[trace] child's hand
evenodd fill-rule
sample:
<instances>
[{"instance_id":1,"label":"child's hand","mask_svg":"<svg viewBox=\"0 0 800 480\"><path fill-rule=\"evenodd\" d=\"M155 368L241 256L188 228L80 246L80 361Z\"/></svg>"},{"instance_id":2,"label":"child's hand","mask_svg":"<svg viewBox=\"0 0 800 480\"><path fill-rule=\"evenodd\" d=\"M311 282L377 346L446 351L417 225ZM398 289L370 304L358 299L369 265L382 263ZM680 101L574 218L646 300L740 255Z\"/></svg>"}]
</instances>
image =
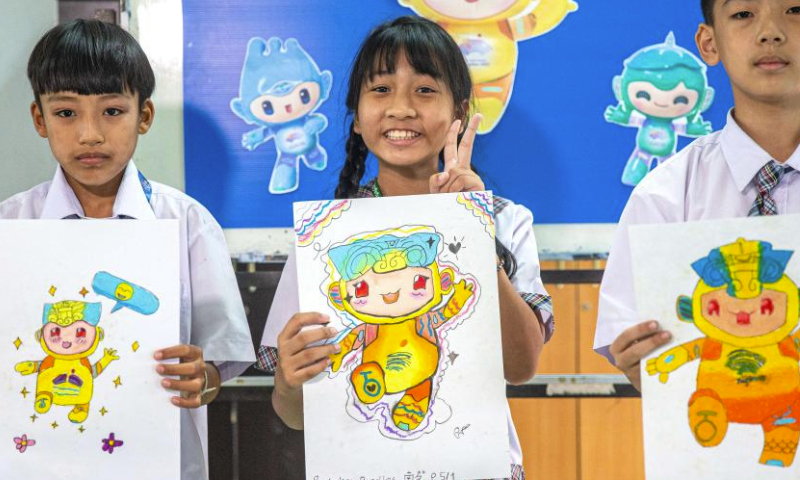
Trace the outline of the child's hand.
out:
<instances>
[{"instance_id":1,"label":"child's hand","mask_svg":"<svg viewBox=\"0 0 800 480\"><path fill-rule=\"evenodd\" d=\"M671 336L668 332L659 330L658 322L648 321L636 325L625 330L614 340L610 347L610 352L613 356L616 367L622 371L628 378L637 390L641 390L640 369L640 360L657 348L668 342Z\"/></svg>"},{"instance_id":2,"label":"child's hand","mask_svg":"<svg viewBox=\"0 0 800 480\"><path fill-rule=\"evenodd\" d=\"M337 332L334 327L309 329L303 330L303 327L314 325L326 325L329 321L329 317L315 312L309 313L296 313L288 322L278 337L278 371L287 386L292 389L299 389L307 381L315 377L331 364L330 356L340 351L341 347L337 344L328 344L308 347L311 344L327 340L336 336Z\"/></svg>"},{"instance_id":3,"label":"child's hand","mask_svg":"<svg viewBox=\"0 0 800 480\"><path fill-rule=\"evenodd\" d=\"M429 183L430 193L451 193L473 191L480 191L485 189L484 183L478 175L470 169L472 151L479 124L482 118L481 114L477 114L471 119L459 145L458 135L462 120L455 120L448 131L444 148L444 171L430 177Z\"/></svg>"},{"instance_id":4,"label":"child's hand","mask_svg":"<svg viewBox=\"0 0 800 480\"><path fill-rule=\"evenodd\" d=\"M180 396L173 397L171 400L174 405L184 408L196 408L202 405L201 397L207 373L211 368L204 362L202 348L192 345L182 344L157 351L154 356L159 361L178 358L180 362L176 364L159 364L155 370L163 376L179 376L180 380L165 378L161 383L166 388L180 392ZM218 385L211 385L211 387L218 387Z\"/></svg>"}]
</instances>

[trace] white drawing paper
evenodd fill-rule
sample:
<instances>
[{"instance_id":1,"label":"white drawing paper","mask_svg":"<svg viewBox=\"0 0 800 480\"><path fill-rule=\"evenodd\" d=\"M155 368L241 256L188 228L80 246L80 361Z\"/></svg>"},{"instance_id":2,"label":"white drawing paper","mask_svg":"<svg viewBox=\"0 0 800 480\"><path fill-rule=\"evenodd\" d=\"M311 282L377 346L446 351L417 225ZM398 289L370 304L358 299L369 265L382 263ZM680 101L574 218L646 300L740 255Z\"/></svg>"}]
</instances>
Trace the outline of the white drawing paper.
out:
<instances>
[{"instance_id":1,"label":"white drawing paper","mask_svg":"<svg viewBox=\"0 0 800 480\"><path fill-rule=\"evenodd\" d=\"M295 203L296 248L301 311L315 311L327 314L340 333L334 340L343 347L326 372L304 386L304 400L307 479L313 480L345 478L424 478L446 480L505 477L509 475L509 449L500 334L492 197L488 192Z\"/></svg>"},{"instance_id":2,"label":"white drawing paper","mask_svg":"<svg viewBox=\"0 0 800 480\"><path fill-rule=\"evenodd\" d=\"M3 434L0 443L0 478L29 479L53 478L180 479L180 411L169 402L172 394L162 387L153 356L156 350L179 344L179 268L178 225L177 221L1 220L0 227L0 311L3 327L0 331L0 387L5 406L0 412Z\"/></svg>"},{"instance_id":3,"label":"white drawing paper","mask_svg":"<svg viewBox=\"0 0 800 480\"><path fill-rule=\"evenodd\" d=\"M631 227L630 232L638 313L641 319L655 319L674 336L671 342L642 361L642 380L646 475L649 480L686 478L765 479L796 479L800 462L796 458L800 404L800 371L798 367L800 336L797 331L800 270L800 216L779 216Z\"/></svg>"}]
</instances>

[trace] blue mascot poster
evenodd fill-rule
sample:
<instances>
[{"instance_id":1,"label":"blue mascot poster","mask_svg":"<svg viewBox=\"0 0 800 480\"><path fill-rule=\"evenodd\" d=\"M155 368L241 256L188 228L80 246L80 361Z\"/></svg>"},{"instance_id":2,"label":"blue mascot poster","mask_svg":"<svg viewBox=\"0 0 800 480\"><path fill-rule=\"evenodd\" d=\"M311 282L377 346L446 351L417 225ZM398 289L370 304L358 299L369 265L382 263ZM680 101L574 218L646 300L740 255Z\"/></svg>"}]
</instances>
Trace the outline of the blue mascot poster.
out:
<instances>
[{"instance_id":1,"label":"blue mascot poster","mask_svg":"<svg viewBox=\"0 0 800 480\"><path fill-rule=\"evenodd\" d=\"M693 36L701 19L700 6L694 3L572 0L483 0L471 9L453 9L458 0L358 0L232 1L195 0L184 3L184 70L186 191L205 205L225 228L290 227L292 202L331 198L338 182L349 121L343 104L350 66L360 44L372 27L400 15L423 15L439 23L457 40L470 66L476 88L474 107L490 117L477 140L473 160L488 188L532 209L537 224L616 223L635 183L695 137L722 128L732 101L729 83L721 67L706 67L697 57ZM375 174L375 160L369 160L364 182Z\"/></svg>"}]
</instances>

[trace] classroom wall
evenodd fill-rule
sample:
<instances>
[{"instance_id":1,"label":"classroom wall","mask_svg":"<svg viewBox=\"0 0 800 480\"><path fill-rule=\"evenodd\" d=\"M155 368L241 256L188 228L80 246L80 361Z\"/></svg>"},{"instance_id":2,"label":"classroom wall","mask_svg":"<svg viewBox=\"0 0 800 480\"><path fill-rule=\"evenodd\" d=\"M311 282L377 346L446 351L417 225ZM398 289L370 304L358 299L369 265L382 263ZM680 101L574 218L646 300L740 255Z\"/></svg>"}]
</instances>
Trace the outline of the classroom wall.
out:
<instances>
[{"instance_id":1,"label":"classroom wall","mask_svg":"<svg viewBox=\"0 0 800 480\"><path fill-rule=\"evenodd\" d=\"M56 24L57 14L57 0L3 0L0 18L0 89L0 143L2 150L0 157L0 200L50 178L56 169L46 142L38 136L31 124L29 111L32 95L26 76L26 68L28 56L39 37L48 29Z\"/></svg>"}]
</instances>

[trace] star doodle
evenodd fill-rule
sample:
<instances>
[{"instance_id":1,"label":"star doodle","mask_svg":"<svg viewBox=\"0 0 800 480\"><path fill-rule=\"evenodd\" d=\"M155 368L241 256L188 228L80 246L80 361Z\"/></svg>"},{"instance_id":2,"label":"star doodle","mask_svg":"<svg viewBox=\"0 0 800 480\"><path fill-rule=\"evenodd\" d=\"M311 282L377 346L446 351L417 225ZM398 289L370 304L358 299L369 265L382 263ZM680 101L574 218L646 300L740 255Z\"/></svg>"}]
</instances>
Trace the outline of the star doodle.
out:
<instances>
[{"instance_id":1,"label":"star doodle","mask_svg":"<svg viewBox=\"0 0 800 480\"><path fill-rule=\"evenodd\" d=\"M20 350L19 349L22 344L22 342L20 338L18 336L15 341L13 343L16 348L16 350Z\"/></svg>"},{"instance_id":2,"label":"star doodle","mask_svg":"<svg viewBox=\"0 0 800 480\"><path fill-rule=\"evenodd\" d=\"M55 420L51 425L52 428L54 429L58 428L59 425L58 424Z\"/></svg>"},{"instance_id":3,"label":"star doodle","mask_svg":"<svg viewBox=\"0 0 800 480\"><path fill-rule=\"evenodd\" d=\"M121 377L119 376L117 376L113 381L113 382L116 388L122 385Z\"/></svg>"},{"instance_id":4,"label":"star doodle","mask_svg":"<svg viewBox=\"0 0 800 480\"><path fill-rule=\"evenodd\" d=\"M86 296L89 292L84 286L79 292L80 296L81 294L84 299Z\"/></svg>"},{"instance_id":5,"label":"star doodle","mask_svg":"<svg viewBox=\"0 0 800 480\"><path fill-rule=\"evenodd\" d=\"M35 413L29 417L32 421L32 423L36 421L39 418Z\"/></svg>"},{"instance_id":6,"label":"star doodle","mask_svg":"<svg viewBox=\"0 0 800 480\"><path fill-rule=\"evenodd\" d=\"M455 363L454 362L459 355L460 354L454 353L456 352L451 352L448 356L451 365Z\"/></svg>"},{"instance_id":7,"label":"star doodle","mask_svg":"<svg viewBox=\"0 0 800 480\"><path fill-rule=\"evenodd\" d=\"M104 415L109 412L108 411L105 407L102 407L100 411L101 416L106 416Z\"/></svg>"},{"instance_id":8,"label":"star doodle","mask_svg":"<svg viewBox=\"0 0 800 480\"><path fill-rule=\"evenodd\" d=\"M22 387L24 388L20 391L20 394L24 397L22 398L27 398L27 394L31 392L27 391L26 387Z\"/></svg>"},{"instance_id":9,"label":"star doodle","mask_svg":"<svg viewBox=\"0 0 800 480\"><path fill-rule=\"evenodd\" d=\"M51 296L54 296L57 290L57 288L56 287L51 285L50 289L48 291Z\"/></svg>"}]
</instances>

